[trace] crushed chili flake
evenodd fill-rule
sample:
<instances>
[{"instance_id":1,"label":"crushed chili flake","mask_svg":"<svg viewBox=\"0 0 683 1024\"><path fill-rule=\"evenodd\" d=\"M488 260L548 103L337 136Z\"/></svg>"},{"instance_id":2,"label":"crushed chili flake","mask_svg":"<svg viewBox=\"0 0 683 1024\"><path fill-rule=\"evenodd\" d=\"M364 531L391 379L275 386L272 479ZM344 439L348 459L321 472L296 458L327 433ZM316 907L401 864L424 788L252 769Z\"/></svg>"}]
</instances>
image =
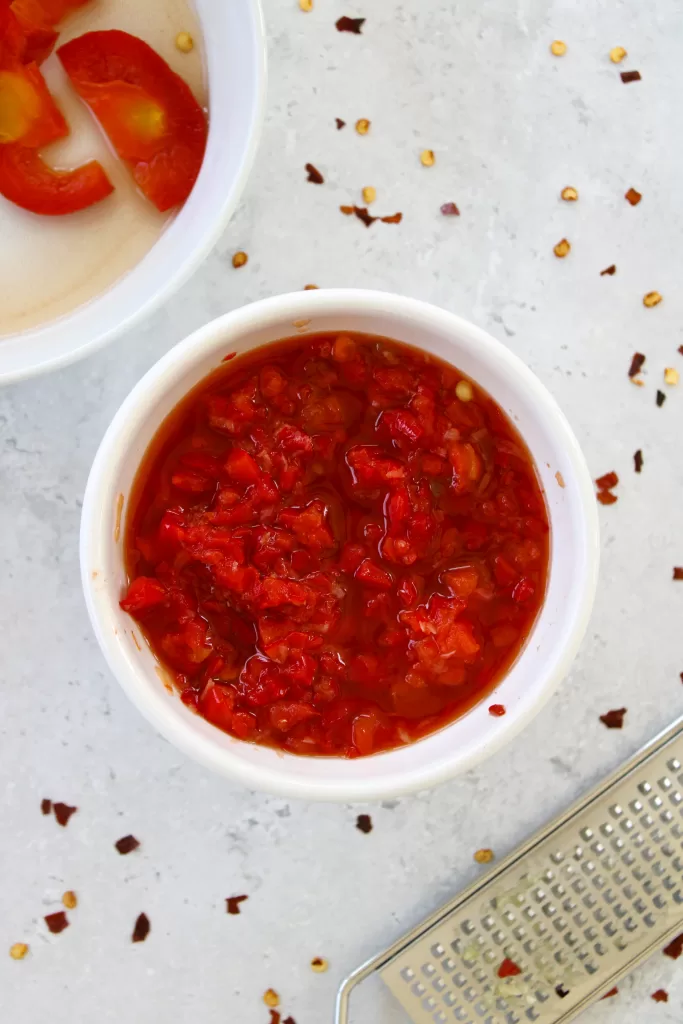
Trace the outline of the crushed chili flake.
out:
<instances>
[{"instance_id":1,"label":"crushed chili flake","mask_svg":"<svg viewBox=\"0 0 683 1024\"><path fill-rule=\"evenodd\" d=\"M571 245L567 239L563 239L555 245L553 251L557 258L564 258L568 255L571 250Z\"/></svg>"},{"instance_id":2,"label":"crushed chili flake","mask_svg":"<svg viewBox=\"0 0 683 1024\"><path fill-rule=\"evenodd\" d=\"M614 488L619 482L618 475L613 470L596 479L595 483L599 490L608 490Z\"/></svg>"},{"instance_id":3,"label":"crushed chili flake","mask_svg":"<svg viewBox=\"0 0 683 1024\"><path fill-rule=\"evenodd\" d=\"M238 251L233 255L232 260L232 264L235 269L238 269L244 266L248 261L248 256L246 252L242 251Z\"/></svg>"},{"instance_id":4,"label":"crushed chili flake","mask_svg":"<svg viewBox=\"0 0 683 1024\"><path fill-rule=\"evenodd\" d=\"M336 116L335 121L337 130L340 130L346 126L346 122L342 119Z\"/></svg>"},{"instance_id":5,"label":"crushed chili flake","mask_svg":"<svg viewBox=\"0 0 683 1024\"><path fill-rule=\"evenodd\" d=\"M681 933L670 942L663 950L664 955L676 960L680 957L683 952L683 933Z\"/></svg>"},{"instance_id":6,"label":"crushed chili flake","mask_svg":"<svg viewBox=\"0 0 683 1024\"><path fill-rule=\"evenodd\" d=\"M137 917L132 935L132 942L136 943L145 941L151 929L151 925L147 915L143 912Z\"/></svg>"},{"instance_id":7,"label":"crushed chili flake","mask_svg":"<svg viewBox=\"0 0 683 1024\"><path fill-rule=\"evenodd\" d=\"M562 473L558 470L555 474L556 481L560 487L564 489L566 486Z\"/></svg>"},{"instance_id":8,"label":"crushed chili flake","mask_svg":"<svg viewBox=\"0 0 683 1024\"><path fill-rule=\"evenodd\" d=\"M392 215L384 216L380 218L383 223L392 224L396 224L401 223L403 215L401 212L396 212L398 213Z\"/></svg>"},{"instance_id":9,"label":"crushed chili flake","mask_svg":"<svg viewBox=\"0 0 683 1024\"><path fill-rule=\"evenodd\" d=\"M239 895L230 897L225 899L226 907L226 912L231 915L238 915L241 913L239 905L248 899L248 895Z\"/></svg>"},{"instance_id":10,"label":"crushed chili flake","mask_svg":"<svg viewBox=\"0 0 683 1024\"><path fill-rule=\"evenodd\" d=\"M351 212L368 227L375 222L378 218L374 216L370 215L366 207L358 207L354 205L351 208ZM342 212L346 212L345 209L342 208Z\"/></svg>"},{"instance_id":11,"label":"crushed chili flake","mask_svg":"<svg viewBox=\"0 0 683 1024\"><path fill-rule=\"evenodd\" d=\"M522 974L522 970L514 961L509 958L505 958L500 965L497 972L499 978L503 979L509 977L513 977Z\"/></svg>"},{"instance_id":12,"label":"crushed chili flake","mask_svg":"<svg viewBox=\"0 0 683 1024\"><path fill-rule=\"evenodd\" d=\"M492 704L488 709L490 714L495 717L503 717L506 713L506 709L504 705L500 704Z\"/></svg>"},{"instance_id":13,"label":"crushed chili flake","mask_svg":"<svg viewBox=\"0 0 683 1024\"><path fill-rule=\"evenodd\" d=\"M564 998L569 995L569 990L567 989L560 983L555 987L555 991L559 998Z\"/></svg>"},{"instance_id":14,"label":"crushed chili flake","mask_svg":"<svg viewBox=\"0 0 683 1024\"><path fill-rule=\"evenodd\" d=\"M304 290L318 290L319 288L320 287L315 284L307 284L304 286Z\"/></svg>"},{"instance_id":15,"label":"crushed chili flake","mask_svg":"<svg viewBox=\"0 0 683 1024\"><path fill-rule=\"evenodd\" d=\"M634 71L621 72L620 76L623 83L627 84L632 82L641 80L641 75L639 71L636 70Z\"/></svg>"},{"instance_id":16,"label":"crushed chili flake","mask_svg":"<svg viewBox=\"0 0 683 1024\"><path fill-rule=\"evenodd\" d=\"M353 18L346 16L341 16L336 23L336 27L339 32L347 32L355 34L362 34L362 27L366 19L364 18Z\"/></svg>"},{"instance_id":17,"label":"crushed chili flake","mask_svg":"<svg viewBox=\"0 0 683 1024\"><path fill-rule=\"evenodd\" d=\"M611 505L617 502L618 498L615 494L608 490L602 490L597 493L597 499L599 503L606 506Z\"/></svg>"},{"instance_id":18,"label":"crushed chili flake","mask_svg":"<svg viewBox=\"0 0 683 1024\"><path fill-rule=\"evenodd\" d=\"M280 1024L281 1020L281 1015L279 1011L271 1008L270 1013L270 1024Z\"/></svg>"},{"instance_id":19,"label":"crushed chili flake","mask_svg":"<svg viewBox=\"0 0 683 1024\"><path fill-rule=\"evenodd\" d=\"M609 711L605 714L600 716L600 719L607 728L614 729L619 729L623 728L624 717L627 712L627 708L622 708L620 709L614 709Z\"/></svg>"},{"instance_id":20,"label":"crushed chili flake","mask_svg":"<svg viewBox=\"0 0 683 1024\"><path fill-rule=\"evenodd\" d=\"M118 840L114 845L118 852L122 855L127 855L139 847L141 843L132 835L127 835Z\"/></svg>"},{"instance_id":21,"label":"crushed chili flake","mask_svg":"<svg viewBox=\"0 0 683 1024\"><path fill-rule=\"evenodd\" d=\"M654 992L651 996L652 1000L656 1002L668 1002L669 998L668 994L665 990L660 988Z\"/></svg>"},{"instance_id":22,"label":"crushed chili flake","mask_svg":"<svg viewBox=\"0 0 683 1024\"><path fill-rule=\"evenodd\" d=\"M65 828L70 818L78 809L77 807L68 805L61 802L57 802L53 804L53 810L58 823Z\"/></svg>"},{"instance_id":23,"label":"crushed chili flake","mask_svg":"<svg viewBox=\"0 0 683 1024\"><path fill-rule=\"evenodd\" d=\"M600 999L605 999L610 998L617 995L619 990L616 985L614 987L604 994Z\"/></svg>"},{"instance_id":24,"label":"crushed chili flake","mask_svg":"<svg viewBox=\"0 0 683 1024\"><path fill-rule=\"evenodd\" d=\"M282 1024L296 1024L296 1022L293 1017L289 1016L283 1020Z\"/></svg>"},{"instance_id":25,"label":"crushed chili flake","mask_svg":"<svg viewBox=\"0 0 683 1024\"><path fill-rule=\"evenodd\" d=\"M474 858L475 862L482 864L491 863L494 859L494 851L488 848L483 848L475 851Z\"/></svg>"},{"instance_id":26,"label":"crushed chili flake","mask_svg":"<svg viewBox=\"0 0 683 1024\"><path fill-rule=\"evenodd\" d=\"M640 352L636 352L633 356L628 372L628 376L632 378L636 376L640 372L646 360L646 356Z\"/></svg>"},{"instance_id":27,"label":"crushed chili flake","mask_svg":"<svg viewBox=\"0 0 683 1024\"><path fill-rule=\"evenodd\" d=\"M600 276L607 276L605 275L613 276L616 272L616 265L612 264L600 272Z\"/></svg>"},{"instance_id":28,"label":"crushed chili flake","mask_svg":"<svg viewBox=\"0 0 683 1024\"><path fill-rule=\"evenodd\" d=\"M666 400L666 395L662 391L658 389L656 393L656 405L661 408Z\"/></svg>"},{"instance_id":29,"label":"crushed chili flake","mask_svg":"<svg viewBox=\"0 0 683 1024\"><path fill-rule=\"evenodd\" d=\"M369 834L373 828L373 824L370 815L366 814L359 814L356 823L356 828L364 834Z\"/></svg>"},{"instance_id":30,"label":"crushed chili flake","mask_svg":"<svg viewBox=\"0 0 683 1024\"><path fill-rule=\"evenodd\" d=\"M311 961L311 968L314 972L319 973L323 973L327 971L329 966L329 962L325 958L319 957L314 957Z\"/></svg>"},{"instance_id":31,"label":"crushed chili flake","mask_svg":"<svg viewBox=\"0 0 683 1024\"><path fill-rule=\"evenodd\" d=\"M310 162L305 164L305 169L307 173L307 181L317 184L324 184L324 178L320 171Z\"/></svg>"},{"instance_id":32,"label":"crushed chili flake","mask_svg":"<svg viewBox=\"0 0 683 1024\"><path fill-rule=\"evenodd\" d=\"M683 355L683 344L679 346L677 350L679 354Z\"/></svg>"},{"instance_id":33,"label":"crushed chili flake","mask_svg":"<svg viewBox=\"0 0 683 1024\"><path fill-rule=\"evenodd\" d=\"M52 808L52 803L50 799L45 798L41 802L41 811L43 815L50 815Z\"/></svg>"},{"instance_id":34,"label":"crushed chili flake","mask_svg":"<svg viewBox=\"0 0 683 1024\"><path fill-rule=\"evenodd\" d=\"M263 1002L269 1007L276 1007L280 1005L280 999L279 995L276 991L271 988L266 991L263 996Z\"/></svg>"},{"instance_id":35,"label":"crushed chili flake","mask_svg":"<svg viewBox=\"0 0 683 1024\"><path fill-rule=\"evenodd\" d=\"M656 291L647 292L643 299L643 305L647 308L653 308L662 302L662 295Z\"/></svg>"},{"instance_id":36,"label":"crushed chili flake","mask_svg":"<svg viewBox=\"0 0 683 1024\"><path fill-rule=\"evenodd\" d=\"M340 210L344 215L348 216L354 214L354 207L349 205L341 205Z\"/></svg>"},{"instance_id":37,"label":"crushed chili flake","mask_svg":"<svg viewBox=\"0 0 683 1024\"><path fill-rule=\"evenodd\" d=\"M631 187L625 194L625 198L632 206L636 206L640 202L642 198L642 194L635 189Z\"/></svg>"},{"instance_id":38,"label":"crushed chili flake","mask_svg":"<svg viewBox=\"0 0 683 1024\"><path fill-rule=\"evenodd\" d=\"M45 916L44 920L50 932L54 934L59 934L69 926L69 922L66 913L63 911L59 911Z\"/></svg>"},{"instance_id":39,"label":"crushed chili flake","mask_svg":"<svg viewBox=\"0 0 683 1024\"><path fill-rule=\"evenodd\" d=\"M638 449L634 454L634 467L636 473L640 473L642 469L644 462L642 450Z\"/></svg>"},{"instance_id":40,"label":"crushed chili flake","mask_svg":"<svg viewBox=\"0 0 683 1024\"><path fill-rule=\"evenodd\" d=\"M62 897L62 901L64 906L68 909L75 909L78 903L78 900L75 892L71 890L64 892Z\"/></svg>"},{"instance_id":41,"label":"crushed chili flake","mask_svg":"<svg viewBox=\"0 0 683 1024\"><path fill-rule=\"evenodd\" d=\"M683 567L673 567L673 580L678 581L683 580Z\"/></svg>"},{"instance_id":42,"label":"crushed chili flake","mask_svg":"<svg viewBox=\"0 0 683 1024\"><path fill-rule=\"evenodd\" d=\"M441 205L440 210L441 214L445 216L460 216L460 212L455 202L447 202Z\"/></svg>"}]
</instances>

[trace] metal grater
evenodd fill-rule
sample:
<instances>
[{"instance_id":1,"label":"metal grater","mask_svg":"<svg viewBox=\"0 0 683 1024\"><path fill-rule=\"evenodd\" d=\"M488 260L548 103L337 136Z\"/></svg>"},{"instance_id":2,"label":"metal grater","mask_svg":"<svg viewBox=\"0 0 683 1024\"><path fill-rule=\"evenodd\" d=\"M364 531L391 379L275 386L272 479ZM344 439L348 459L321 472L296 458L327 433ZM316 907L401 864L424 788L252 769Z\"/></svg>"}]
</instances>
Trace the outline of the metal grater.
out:
<instances>
[{"instance_id":1,"label":"metal grater","mask_svg":"<svg viewBox=\"0 0 683 1024\"><path fill-rule=\"evenodd\" d=\"M683 716L600 785L511 854L501 864L376 957L353 972L338 991L336 1024L347 1024L351 989L375 971L417 1024L565 1024L683 928ZM498 971L506 957L522 969L519 975L499 978Z\"/></svg>"}]
</instances>

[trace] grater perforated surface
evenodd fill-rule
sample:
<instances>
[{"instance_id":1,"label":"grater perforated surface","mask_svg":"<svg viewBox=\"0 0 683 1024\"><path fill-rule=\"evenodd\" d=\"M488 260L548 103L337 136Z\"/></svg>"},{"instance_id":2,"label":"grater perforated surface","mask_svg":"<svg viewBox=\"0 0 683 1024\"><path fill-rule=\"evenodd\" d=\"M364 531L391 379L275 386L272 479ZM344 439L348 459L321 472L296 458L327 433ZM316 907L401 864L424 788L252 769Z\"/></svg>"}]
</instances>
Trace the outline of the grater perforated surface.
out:
<instances>
[{"instance_id":1,"label":"grater perforated surface","mask_svg":"<svg viewBox=\"0 0 683 1024\"><path fill-rule=\"evenodd\" d=\"M680 929L683 922L683 722L679 722L622 769L503 862L501 866L357 973L357 981L375 969L417 1024L564 1024ZM501 978L498 973L505 959L519 967L521 973ZM341 990L338 1021L346 1020L346 998Z\"/></svg>"}]
</instances>

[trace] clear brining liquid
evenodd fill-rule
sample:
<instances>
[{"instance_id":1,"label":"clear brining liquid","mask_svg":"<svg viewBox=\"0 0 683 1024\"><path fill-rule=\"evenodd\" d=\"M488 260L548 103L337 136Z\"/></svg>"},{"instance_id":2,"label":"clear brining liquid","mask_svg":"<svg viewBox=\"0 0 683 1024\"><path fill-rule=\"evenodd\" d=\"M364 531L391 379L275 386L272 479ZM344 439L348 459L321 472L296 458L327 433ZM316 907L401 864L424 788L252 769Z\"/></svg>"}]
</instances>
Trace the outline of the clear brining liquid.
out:
<instances>
[{"instance_id":1,"label":"clear brining liquid","mask_svg":"<svg viewBox=\"0 0 683 1024\"><path fill-rule=\"evenodd\" d=\"M106 290L144 257L159 237L172 214L162 214L138 192L129 170L118 159L86 107L73 91L55 53L41 66L44 76L69 125L71 135L41 151L45 161L55 168L70 168L94 158L100 160L116 189L105 201L79 213L60 217L37 216L22 210L0 196L0 337L35 327L67 313ZM63 23L57 46L90 30L122 29L145 40L184 78L203 107L208 102L198 21L189 0L94 0ZM190 32L196 47L188 54L181 53L174 44L178 32Z\"/></svg>"}]
</instances>

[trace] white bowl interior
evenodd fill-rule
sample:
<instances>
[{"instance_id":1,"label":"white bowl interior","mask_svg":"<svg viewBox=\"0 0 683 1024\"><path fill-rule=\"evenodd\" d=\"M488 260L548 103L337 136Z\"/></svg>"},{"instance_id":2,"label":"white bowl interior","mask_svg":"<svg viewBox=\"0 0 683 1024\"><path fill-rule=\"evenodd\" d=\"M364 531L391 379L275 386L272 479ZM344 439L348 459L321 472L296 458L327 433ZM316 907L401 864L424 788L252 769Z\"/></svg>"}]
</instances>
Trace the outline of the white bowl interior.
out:
<instances>
[{"instance_id":1,"label":"white bowl interior","mask_svg":"<svg viewBox=\"0 0 683 1024\"><path fill-rule=\"evenodd\" d=\"M134 389L111 424L93 467L84 502L82 533L82 573L90 615L110 666L133 701L167 738L203 763L251 786L290 795L326 799L374 798L424 787L447 778L486 756L518 730L545 701L568 668L586 626L594 592L598 558L596 506L590 478L577 442L554 400L527 367L496 340L461 319L426 304L381 293L335 290L307 292L265 300L214 321L167 354ZM534 456L545 493L551 521L551 567L546 600L527 645L494 694L452 724L417 743L368 758L351 760L298 757L232 739L195 714L161 684L155 658L136 632L135 623L117 607L126 584L120 535L116 540L117 507L123 494L123 518L136 469L158 426L188 390L215 368L229 351L238 353L290 335L341 329L386 336L420 347L450 362L483 386L513 419ZM497 719L487 712L492 699L507 706L507 715Z\"/></svg>"},{"instance_id":2,"label":"white bowl interior","mask_svg":"<svg viewBox=\"0 0 683 1024\"><path fill-rule=\"evenodd\" d=\"M259 0L194 0L203 34L209 85L210 129L205 159L193 193L144 259L107 291L68 315L38 328L0 339L0 380L9 381L74 361L119 333L140 316L164 300L195 269L219 237L235 207L253 161L263 110L265 91L265 47Z\"/></svg>"}]
</instances>

